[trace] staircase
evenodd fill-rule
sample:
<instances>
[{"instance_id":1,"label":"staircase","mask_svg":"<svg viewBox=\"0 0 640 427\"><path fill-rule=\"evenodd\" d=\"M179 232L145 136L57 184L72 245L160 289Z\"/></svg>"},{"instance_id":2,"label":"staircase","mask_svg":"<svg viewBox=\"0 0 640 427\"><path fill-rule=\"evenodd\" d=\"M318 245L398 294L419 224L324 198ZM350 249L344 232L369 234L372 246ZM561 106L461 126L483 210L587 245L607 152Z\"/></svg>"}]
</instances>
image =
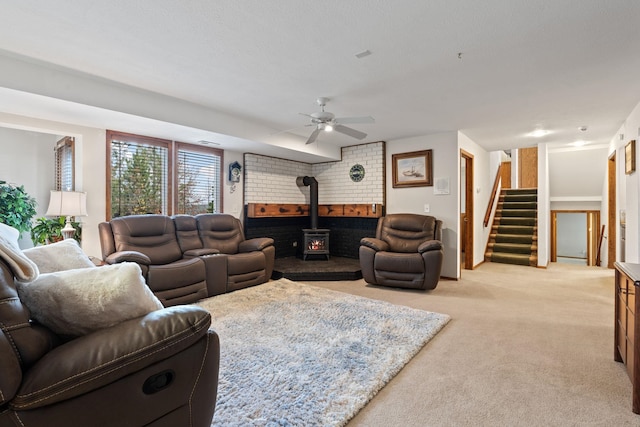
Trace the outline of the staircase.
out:
<instances>
[{"instance_id":1,"label":"staircase","mask_svg":"<svg viewBox=\"0 0 640 427\"><path fill-rule=\"evenodd\" d=\"M508 189L501 191L485 256L485 262L492 262L533 266L537 266L537 189Z\"/></svg>"}]
</instances>

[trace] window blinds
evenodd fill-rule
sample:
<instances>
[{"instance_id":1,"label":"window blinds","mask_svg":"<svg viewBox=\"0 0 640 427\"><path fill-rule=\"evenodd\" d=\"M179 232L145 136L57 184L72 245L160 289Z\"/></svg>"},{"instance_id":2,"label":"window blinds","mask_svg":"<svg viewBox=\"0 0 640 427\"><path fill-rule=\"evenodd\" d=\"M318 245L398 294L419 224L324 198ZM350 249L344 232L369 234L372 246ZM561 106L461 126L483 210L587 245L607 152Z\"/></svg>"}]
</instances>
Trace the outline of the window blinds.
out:
<instances>
[{"instance_id":1,"label":"window blinds","mask_svg":"<svg viewBox=\"0 0 640 427\"><path fill-rule=\"evenodd\" d=\"M168 160L168 147L131 140L111 140L111 217L139 214L170 214L167 209Z\"/></svg>"},{"instance_id":2,"label":"window blinds","mask_svg":"<svg viewBox=\"0 0 640 427\"><path fill-rule=\"evenodd\" d=\"M221 201L220 195L221 183L221 156L212 150L208 151L192 150L185 148L185 144L181 144L177 152L177 169L176 208L178 214L194 215L200 213L220 213Z\"/></svg>"}]
</instances>

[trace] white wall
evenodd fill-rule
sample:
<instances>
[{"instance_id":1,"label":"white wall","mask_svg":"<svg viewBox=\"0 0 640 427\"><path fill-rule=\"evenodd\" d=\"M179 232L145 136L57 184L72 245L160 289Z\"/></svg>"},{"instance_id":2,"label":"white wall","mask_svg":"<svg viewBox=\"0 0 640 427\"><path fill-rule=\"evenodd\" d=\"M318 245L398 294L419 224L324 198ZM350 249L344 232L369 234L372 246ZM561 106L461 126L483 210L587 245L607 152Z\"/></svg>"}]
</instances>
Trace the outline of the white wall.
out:
<instances>
[{"instance_id":1,"label":"white wall","mask_svg":"<svg viewBox=\"0 0 640 427\"><path fill-rule=\"evenodd\" d=\"M245 181L245 166L243 163L243 153L225 150L224 153L224 167L223 204L222 213L228 213L242 220L244 211L243 206L243 197ZM230 182L228 174L230 164L237 161L242 167L241 180L236 183Z\"/></svg>"},{"instance_id":2,"label":"white wall","mask_svg":"<svg viewBox=\"0 0 640 427\"><path fill-rule=\"evenodd\" d=\"M386 169L392 171L391 159L394 154L433 149L433 171L434 183L440 178L448 178L450 185L450 195L434 195L433 187L392 188L392 174L387 172L386 185L387 213L411 213L424 214L424 205L428 204L430 208L429 214L443 221L443 235L444 257L442 277L459 278L460 265L459 246L459 174L460 168L459 164L458 131L387 141Z\"/></svg>"},{"instance_id":3,"label":"white wall","mask_svg":"<svg viewBox=\"0 0 640 427\"><path fill-rule=\"evenodd\" d=\"M587 259L587 213L574 213L565 212L561 213L557 213L557 257L567 257Z\"/></svg>"},{"instance_id":4,"label":"white wall","mask_svg":"<svg viewBox=\"0 0 640 427\"><path fill-rule=\"evenodd\" d=\"M607 170L607 157L608 147L601 145L596 146L587 146L580 148L573 148L549 149L549 174L551 210L601 210L603 177L606 182Z\"/></svg>"},{"instance_id":5,"label":"white wall","mask_svg":"<svg viewBox=\"0 0 640 427\"><path fill-rule=\"evenodd\" d=\"M548 143L542 143L538 145L538 216L537 220L538 232L538 267L545 267L549 264L550 250L550 195L549 166Z\"/></svg>"},{"instance_id":6,"label":"white wall","mask_svg":"<svg viewBox=\"0 0 640 427\"><path fill-rule=\"evenodd\" d=\"M98 235L98 223L104 221L106 210L106 184L105 180L106 172L106 152L105 148L106 134L105 130L78 126L26 117L0 113L0 126L16 129L38 132L58 136L71 136L75 138L75 159L76 175L75 186L77 191L87 191L87 206L88 216L79 218L83 226L83 232L82 247L88 255L101 258L101 253ZM26 159L22 150L9 159L13 162L18 163L24 168L28 170L33 167ZM44 187L47 194L44 199L37 202L48 206L48 193L52 186L54 177L52 171L49 175L49 181ZM50 165L53 172L53 156Z\"/></svg>"},{"instance_id":7,"label":"white wall","mask_svg":"<svg viewBox=\"0 0 640 427\"><path fill-rule=\"evenodd\" d=\"M623 211L626 222L626 229L625 262L640 263L640 239L639 235L640 225L640 162L640 102L632 111L618 131L611 139L608 152L610 156L614 151L616 155L617 181L616 187L617 193L616 198L617 208L615 225L608 224L608 228L614 226L619 230L620 216ZM631 140L636 140L636 171L630 175L625 174L625 146ZM617 251L618 257L621 252L619 245L619 232L617 238ZM606 186L603 191L603 201L607 201Z\"/></svg>"},{"instance_id":8,"label":"white wall","mask_svg":"<svg viewBox=\"0 0 640 427\"><path fill-rule=\"evenodd\" d=\"M511 189L518 189L519 187L518 176L519 178L519 150L515 149L511 151Z\"/></svg>"},{"instance_id":9,"label":"white wall","mask_svg":"<svg viewBox=\"0 0 640 427\"><path fill-rule=\"evenodd\" d=\"M37 201L36 214L33 221L40 217L44 216L48 206L50 190L53 190L55 167L54 147L56 142L59 138L55 135L0 127L0 175L0 179L16 186L24 186L25 191ZM20 245L23 248L33 247L29 233L25 232L21 235ZM29 159L28 162L15 160L19 159Z\"/></svg>"},{"instance_id":10,"label":"white wall","mask_svg":"<svg viewBox=\"0 0 640 427\"><path fill-rule=\"evenodd\" d=\"M583 198L589 201L601 201L602 179L606 174L607 158L607 146L597 145L599 146L587 146L576 148L549 149L549 179L552 184L550 197L555 198L566 197Z\"/></svg>"}]
</instances>

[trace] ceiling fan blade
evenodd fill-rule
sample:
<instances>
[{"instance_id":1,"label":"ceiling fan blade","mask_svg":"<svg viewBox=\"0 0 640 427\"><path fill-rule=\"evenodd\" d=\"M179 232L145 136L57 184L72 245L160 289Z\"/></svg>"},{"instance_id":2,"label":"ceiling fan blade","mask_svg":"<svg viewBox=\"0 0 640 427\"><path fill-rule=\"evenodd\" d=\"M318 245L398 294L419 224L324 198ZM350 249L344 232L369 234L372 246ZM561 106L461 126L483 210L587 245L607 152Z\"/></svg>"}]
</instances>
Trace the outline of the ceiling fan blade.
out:
<instances>
[{"instance_id":1,"label":"ceiling fan blade","mask_svg":"<svg viewBox=\"0 0 640 427\"><path fill-rule=\"evenodd\" d=\"M317 128L316 128L309 137L307 141L306 140L306 144L310 144L314 142L317 138L321 131L321 129Z\"/></svg>"},{"instance_id":2,"label":"ceiling fan blade","mask_svg":"<svg viewBox=\"0 0 640 427\"><path fill-rule=\"evenodd\" d=\"M366 133L356 130L339 124L335 124L337 125L334 125L334 130L360 140L364 139L367 135Z\"/></svg>"},{"instance_id":3,"label":"ceiling fan blade","mask_svg":"<svg viewBox=\"0 0 640 427\"><path fill-rule=\"evenodd\" d=\"M333 121L338 124L346 124L367 123L374 123L375 121L374 117L368 116L364 116L362 117L349 117L337 118Z\"/></svg>"}]
</instances>

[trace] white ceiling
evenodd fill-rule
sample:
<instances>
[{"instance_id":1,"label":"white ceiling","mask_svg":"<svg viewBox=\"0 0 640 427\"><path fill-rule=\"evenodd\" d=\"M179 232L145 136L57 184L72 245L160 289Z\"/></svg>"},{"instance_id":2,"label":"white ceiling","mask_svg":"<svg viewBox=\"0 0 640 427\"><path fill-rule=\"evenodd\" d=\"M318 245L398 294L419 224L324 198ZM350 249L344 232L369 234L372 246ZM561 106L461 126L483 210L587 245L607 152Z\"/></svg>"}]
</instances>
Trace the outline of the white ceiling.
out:
<instances>
[{"instance_id":1,"label":"white ceiling","mask_svg":"<svg viewBox=\"0 0 640 427\"><path fill-rule=\"evenodd\" d=\"M640 98L640 0L349 0L188 0L121 0L99 1L0 0L0 54L67 77L36 84L26 72L16 78L5 67L0 69L0 111L194 142L206 138L220 143L222 148L258 152L307 161L322 161L322 145L336 147L360 143L347 136L323 134L316 144L303 144L312 129L302 128L292 134L278 132L307 125L308 119L297 113L317 111L316 98L323 95L331 99L326 109L339 116L374 116L376 124L350 125L369 134L364 143L459 130L490 151L535 145L539 142L568 143L580 139L592 144L609 143ZM72 80L108 85L137 94L137 106L129 110L110 100L104 91L81 96ZM154 93L167 102L182 102L185 108L168 114L153 106ZM553 132L538 140L524 135L540 127ZM360 59L354 55L366 49L373 54ZM198 116L218 118L207 122Z\"/></svg>"}]
</instances>

